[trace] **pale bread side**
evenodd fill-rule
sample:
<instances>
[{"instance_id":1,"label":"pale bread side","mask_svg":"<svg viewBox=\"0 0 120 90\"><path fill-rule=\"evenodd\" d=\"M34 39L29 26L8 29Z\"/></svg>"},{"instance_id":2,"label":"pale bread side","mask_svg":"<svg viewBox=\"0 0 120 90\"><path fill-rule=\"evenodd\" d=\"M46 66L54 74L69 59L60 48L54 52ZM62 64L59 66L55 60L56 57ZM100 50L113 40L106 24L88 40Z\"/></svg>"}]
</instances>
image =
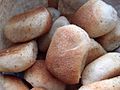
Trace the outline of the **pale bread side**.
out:
<instances>
[{"instance_id":1,"label":"pale bread side","mask_svg":"<svg viewBox=\"0 0 120 90\"><path fill-rule=\"evenodd\" d=\"M108 53L100 57L86 66L82 74L82 81L83 85L90 84L94 82L104 80L110 78L111 78L120 74L120 53L114 52L110 52L112 53Z\"/></svg>"},{"instance_id":2,"label":"pale bread side","mask_svg":"<svg viewBox=\"0 0 120 90\"><path fill-rule=\"evenodd\" d=\"M119 18L116 26L116 27L109 33L105 35L98 38L97 39L97 40L103 47L106 51L112 51L119 47L120 45L120 20Z\"/></svg>"},{"instance_id":3,"label":"pale bread side","mask_svg":"<svg viewBox=\"0 0 120 90\"><path fill-rule=\"evenodd\" d=\"M32 42L28 42L23 44L17 45L7 49L3 50L0 51L0 72L20 72L25 70L35 63L37 55L37 46L36 41L30 41Z\"/></svg>"},{"instance_id":4,"label":"pale bread side","mask_svg":"<svg viewBox=\"0 0 120 90\"><path fill-rule=\"evenodd\" d=\"M52 17L52 19L53 23L56 19L60 17L60 11L59 11L56 9L52 7L48 7L47 9L50 13Z\"/></svg>"},{"instance_id":5,"label":"pale bread side","mask_svg":"<svg viewBox=\"0 0 120 90\"><path fill-rule=\"evenodd\" d=\"M101 81L96 82L91 84L86 85L81 87L79 90L120 90L120 76L116 77L113 77L115 78L108 79Z\"/></svg>"}]
</instances>

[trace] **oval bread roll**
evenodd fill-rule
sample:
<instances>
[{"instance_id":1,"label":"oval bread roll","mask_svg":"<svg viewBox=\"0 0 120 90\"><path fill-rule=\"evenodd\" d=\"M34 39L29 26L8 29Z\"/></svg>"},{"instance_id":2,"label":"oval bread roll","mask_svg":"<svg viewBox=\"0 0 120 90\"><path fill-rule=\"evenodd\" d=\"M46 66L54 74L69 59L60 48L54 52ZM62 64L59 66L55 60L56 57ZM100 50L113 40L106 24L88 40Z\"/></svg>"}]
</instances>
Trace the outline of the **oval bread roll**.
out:
<instances>
[{"instance_id":1,"label":"oval bread roll","mask_svg":"<svg viewBox=\"0 0 120 90\"><path fill-rule=\"evenodd\" d=\"M4 32L6 37L11 41L15 43L28 41L33 39L44 34L45 33L49 31L51 24L51 16L47 10L47 9L43 7L38 7L40 8L33 9L24 13L20 14L19 14L15 16L10 19L5 27L5 28Z\"/></svg>"},{"instance_id":2,"label":"oval bread roll","mask_svg":"<svg viewBox=\"0 0 120 90\"><path fill-rule=\"evenodd\" d=\"M0 81L1 85L0 86L0 90L29 90L29 88L24 84L22 80L16 77L10 76L0 76ZM2 89L1 87L2 85Z\"/></svg>"},{"instance_id":3,"label":"oval bread roll","mask_svg":"<svg viewBox=\"0 0 120 90\"><path fill-rule=\"evenodd\" d=\"M98 81L103 80L116 76L120 74L120 53L114 52L110 53L108 53L102 56L91 63L87 65L82 74L82 81L83 85L92 83Z\"/></svg>"},{"instance_id":4,"label":"oval bread roll","mask_svg":"<svg viewBox=\"0 0 120 90\"><path fill-rule=\"evenodd\" d=\"M120 76L113 78L101 81L96 82L91 84L86 85L81 87L79 90L120 90Z\"/></svg>"},{"instance_id":5,"label":"oval bread roll","mask_svg":"<svg viewBox=\"0 0 120 90\"><path fill-rule=\"evenodd\" d=\"M60 11L57 10L57 9L50 7L47 8L50 13L52 17L52 21L54 21L58 18L60 17Z\"/></svg>"},{"instance_id":6,"label":"oval bread roll","mask_svg":"<svg viewBox=\"0 0 120 90\"><path fill-rule=\"evenodd\" d=\"M26 43L14 46L5 50L0 51L0 72L20 72L25 70L35 63L37 55L37 45L35 41L31 41L31 42Z\"/></svg>"},{"instance_id":7,"label":"oval bread roll","mask_svg":"<svg viewBox=\"0 0 120 90\"><path fill-rule=\"evenodd\" d=\"M25 77L24 77L26 81L27 81L34 87L39 87L37 88L41 87L45 88L47 90L65 90L65 84L55 78L47 71L45 63L43 60L38 60L34 65L25 72Z\"/></svg>"},{"instance_id":8,"label":"oval bread roll","mask_svg":"<svg viewBox=\"0 0 120 90\"><path fill-rule=\"evenodd\" d=\"M93 39L91 39L90 48L88 52L87 60L86 61L86 65L90 63L99 57L107 53L101 45Z\"/></svg>"},{"instance_id":9,"label":"oval bread roll","mask_svg":"<svg viewBox=\"0 0 120 90\"><path fill-rule=\"evenodd\" d=\"M52 39L52 41L48 50L46 58L46 64L49 71L56 77L67 84L74 84L79 83L79 79L81 78L81 73L85 65L85 63L88 52L89 47L90 39L85 31L79 27L75 25L65 25L67 26L63 26L59 28L58 28L54 35Z\"/></svg>"},{"instance_id":10,"label":"oval bread roll","mask_svg":"<svg viewBox=\"0 0 120 90\"><path fill-rule=\"evenodd\" d=\"M89 0L88 2L83 5L83 6L79 8L77 12L76 12L72 18L72 21L73 23L78 25L79 26L80 26L87 31L87 33L91 36L89 37L95 38L106 34L113 30L113 27L114 29L117 23L117 19L118 19L116 10L111 6L107 4L101 0Z\"/></svg>"},{"instance_id":11,"label":"oval bread roll","mask_svg":"<svg viewBox=\"0 0 120 90\"><path fill-rule=\"evenodd\" d=\"M57 28L70 24L66 17L62 16L58 18L53 24L51 28L50 32L42 37L39 38L38 41L40 51L45 52L47 51L49 46L51 42L51 40L53 36L57 29Z\"/></svg>"},{"instance_id":12,"label":"oval bread roll","mask_svg":"<svg viewBox=\"0 0 120 90\"><path fill-rule=\"evenodd\" d=\"M30 90L46 90L43 88L33 88Z\"/></svg>"},{"instance_id":13,"label":"oval bread roll","mask_svg":"<svg viewBox=\"0 0 120 90\"><path fill-rule=\"evenodd\" d=\"M112 30L113 31L105 35L100 37L97 39L99 43L103 46L106 51L112 51L120 46L120 19L119 19L117 24L116 27Z\"/></svg>"}]
</instances>

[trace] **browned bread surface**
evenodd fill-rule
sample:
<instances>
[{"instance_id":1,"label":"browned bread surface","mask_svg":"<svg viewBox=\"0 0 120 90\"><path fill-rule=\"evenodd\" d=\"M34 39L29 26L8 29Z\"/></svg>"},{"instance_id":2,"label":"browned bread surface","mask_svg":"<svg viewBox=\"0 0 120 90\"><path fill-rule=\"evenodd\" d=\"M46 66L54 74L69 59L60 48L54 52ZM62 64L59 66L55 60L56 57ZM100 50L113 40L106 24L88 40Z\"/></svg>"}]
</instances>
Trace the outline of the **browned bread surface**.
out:
<instances>
[{"instance_id":1,"label":"browned bread surface","mask_svg":"<svg viewBox=\"0 0 120 90\"><path fill-rule=\"evenodd\" d=\"M42 7L38 7L40 8L36 8L28 11L24 13L19 14L11 18L8 22L5 28L4 32L6 37L11 41L15 43L19 42L23 42L31 40L39 36L40 36L49 31L50 27L52 22L50 13L48 12L46 8Z\"/></svg>"},{"instance_id":2,"label":"browned bread surface","mask_svg":"<svg viewBox=\"0 0 120 90\"><path fill-rule=\"evenodd\" d=\"M111 6L101 0L89 0L88 2L83 5L83 6L79 8L72 18L72 22L75 24L76 24L81 27L85 30L87 31L87 33L91 36L89 37L95 38L106 34L113 30L113 28L115 28L118 19L116 10Z\"/></svg>"},{"instance_id":3,"label":"browned bread surface","mask_svg":"<svg viewBox=\"0 0 120 90\"><path fill-rule=\"evenodd\" d=\"M34 87L42 87L48 90L65 90L65 84L55 78L47 71L46 66L44 60L38 60L34 65L25 72L25 77L24 77L26 80L27 81Z\"/></svg>"},{"instance_id":4,"label":"browned bread surface","mask_svg":"<svg viewBox=\"0 0 120 90\"><path fill-rule=\"evenodd\" d=\"M89 47L90 39L85 31L79 27L75 25L68 25L58 28L54 35L52 39L52 41L48 50L46 58L46 64L49 71L56 77L64 82L68 84L74 84L78 83L80 78L81 78L81 73L84 67L86 59L86 55L87 57Z\"/></svg>"}]
</instances>

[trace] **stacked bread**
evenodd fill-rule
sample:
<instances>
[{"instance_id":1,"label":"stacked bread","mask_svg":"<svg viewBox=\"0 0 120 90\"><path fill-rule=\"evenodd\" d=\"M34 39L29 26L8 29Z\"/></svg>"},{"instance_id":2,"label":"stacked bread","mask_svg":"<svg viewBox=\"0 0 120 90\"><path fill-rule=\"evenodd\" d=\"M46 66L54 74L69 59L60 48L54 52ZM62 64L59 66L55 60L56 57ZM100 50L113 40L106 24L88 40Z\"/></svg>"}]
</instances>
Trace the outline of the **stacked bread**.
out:
<instances>
[{"instance_id":1,"label":"stacked bread","mask_svg":"<svg viewBox=\"0 0 120 90\"><path fill-rule=\"evenodd\" d=\"M40 3L43 4L38 7L32 9L16 15L10 18L5 25L4 29L4 36L13 44L8 48L0 50L0 72L2 73L0 77L0 90L120 90L120 55L119 51L120 41L120 20L117 14L117 12L112 6L101 0L72 0L41 0ZM19 76L12 75L9 73L19 73L19 72L23 73L23 77ZM6 72L9 75L5 75ZM47 4L44 5L45 1ZM48 8L46 5L48 4Z\"/></svg>"}]
</instances>

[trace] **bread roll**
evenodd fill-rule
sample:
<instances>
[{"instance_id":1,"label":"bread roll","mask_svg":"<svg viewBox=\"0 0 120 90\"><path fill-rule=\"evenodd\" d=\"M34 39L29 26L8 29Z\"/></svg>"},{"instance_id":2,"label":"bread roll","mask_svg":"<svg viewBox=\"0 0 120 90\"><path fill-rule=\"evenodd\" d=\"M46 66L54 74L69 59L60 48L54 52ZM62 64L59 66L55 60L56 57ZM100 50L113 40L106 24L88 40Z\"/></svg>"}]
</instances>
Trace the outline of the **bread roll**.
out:
<instances>
[{"instance_id":1,"label":"bread roll","mask_svg":"<svg viewBox=\"0 0 120 90\"><path fill-rule=\"evenodd\" d=\"M37 0L39 1L34 1L39 4L39 6L49 7L48 6L48 0ZM30 2L30 1L29 0L29 2Z\"/></svg>"},{"instance_id":2,"label":"bread roll","mask_svg":"<svg viewBox=\"0 0 120 90\"><path fill-rule=\"evenodd\" d=\"M26 11L32 9L30 8L35 8L35 7L43 5L41 6L48 6L48 0L0 0L0 51L1 49L5 49L7 48L12 46L10 45L14 44L7 39L6 38L3 32L4 32L4 28L9 19L13 16L17 14L22 13Z\"/></svg>"},{"instance_id":3,"label":"bread roll","mask_svg":"<svg viewBox=\"0 0 120 90\"><path fill-rule=\"evenodd\" d=\"M34 87L39 87L37 88L41 87L45 88L47 90L65 90L65 84L55 78L47 71L45 63L43 60L38 60L34 65L25 72L25 77L24 77L26 81L27 81Z\"/></svg>"},{"instance_id":4,"label":"bread roll","mask_svg":"<svg viewBox=\"0 0 120 90\"><path fill-rule=\"evenodd\" d=\"M45 33L49 31L51 24L51 16L47 10L47 9L43 7L38 7L40 8L33 9L24 13L22 13L11 18L8 22L5 28L4 32L6 37L11 41L15 43L28 41L33 39L44 34Z\"/></svg>"},{"instance_id":5,"label":"bread roll","mask_svg":"<svg viewBox=\"0 0 120 90\"><path fill-rule=\"evenodd\" d=\"M79 90L120 90L120 76L113 78L101 81L96 82L91 84L86 85L81 87Z\"/></svg>"},{"instance_id":6,"label":"bread roll","mask_svg":"<svg viewBox=\"0 0 120 90\"><path fill-rule=\"evenodd\" d=\"M0 51L0 72L20 72L25 70L35 63L37 55L37 45L35 41L33 41L23 44L17 45L5 50Z\"/></svg>"},{"instance_id":7,"label":"bread roll","mask_svg":"<svg viewBox=\"0 0 120 90\"><path fill-rule=\"evenodd\" d=\"M60 11L57 10L57 9L50 7L47 8L50 13L52 17L52 21L54 21L58 18L60 17Z\"/></svg>"},{"instance_id":8,"label":"bread roll","mask_svg":"<svg viewBox=\"0 0 120 90\"><path fill-rule=\"evenodd\" d=\"M105 35L100 37L97 39L99 43L103 46L106 51L112 51L120 46L120 19L119 19L117 24L116 27L112 30L113 31Z\"/></svg>"},{"instance_id":9,"label":"bread roll","mask_svg":"<svg viewBox=\"0 0 120 90\"><path fill-rule=\"evenodd\" d=\"M45 52L47 51L49 46L51 42L51 40L53 36L57 29L58 28L69 24L69 22L66 17L62 16L58 18L53 24L51 28L50 32L42 37L39 38L38 41L40 51Z\"/></svg>"},{"instance_id":10,"label":"bread roll","mask_svg":"<svg viewBox=\"0 0 120 90\"><path fill-rule=\"evenodd\" d=\"M114 52L110 53L108 53L102 56L91 63L87 65L82 74L82 81L83 85L88 84L90 84L97 81L103 80L116 76L120 74L120 53Z\"/></svg>"},{"instance_id":11,"label":"bread roll","mask_svg":"<svg viewBox=\"0 0 120 90\"><path fill-rule=\"evenodd\" d=\"M46 58L46 64L49 71L56 77L67 84L74 84L79 83L79 79L81 78L81 73L85 65L85 63L88 52L89 47L90 39L85 31L79 27L75 25L68 25L58 28L54 35L52 39L52 41L48 50Z\"/></svg>"},{"instance_id":12,"label":"bread roll","mask_svg":"<svg viewBox=\"0 0 120 90\"><path fill-rule=\"evenodd\" d=\"M24 84L22 80L16 77L10 76L0 76L0 81L1 85L0 86L0 90L29 90L29 88Z\"/></svg>"},{"instance_id":13,"label":"bread roll","mask_svg":"<svg viewBox=\"0 0 120 90\"><path fill-rule=\"evenodd\" d=\"M86 65L90 63L99 57L107 53L101 45L93 39L91 39L90 48L88 52L87 60L86 61Z\"/></svg>"},{"instance_id":14,"label":"bread roll","mask_svg":"<svg viewBox=\"0 0 120 90\"><path fill-rule=\"evenodd\" d=\"M101 0L89 0L88 2L83 5L83 6L79 8L77 12L76 12L72 18L72 21L73 23L78 25L79 26L80 26L87 31L87 33L91 36L89 37L95 38L106 34L113 30L113 27L114 29L117 23L117 19L118 19L116 10L111 6L107 4Z\"/></svg>"}]
</instances>

